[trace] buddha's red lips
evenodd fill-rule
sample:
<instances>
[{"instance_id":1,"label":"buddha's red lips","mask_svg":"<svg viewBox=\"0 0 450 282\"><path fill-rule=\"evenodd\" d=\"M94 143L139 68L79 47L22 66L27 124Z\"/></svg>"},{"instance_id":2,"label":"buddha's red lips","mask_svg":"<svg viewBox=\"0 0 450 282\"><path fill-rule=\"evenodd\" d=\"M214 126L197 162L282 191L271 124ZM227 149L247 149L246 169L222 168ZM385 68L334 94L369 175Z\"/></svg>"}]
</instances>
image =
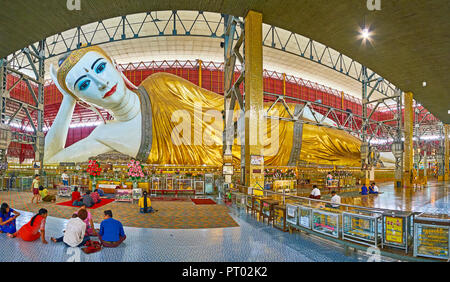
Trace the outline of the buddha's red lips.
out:
<instances>
[{"instance_id":1,"label":"buddha's red lips","mask_svg":"<svg viewBox=\"0 0 450 282\"><path fill-rule=\"evenodd\" d=\"M115 93L117 86L117 84L109 90L103 97L103 99L112 95Z\"/></svg>"}]
</instances>

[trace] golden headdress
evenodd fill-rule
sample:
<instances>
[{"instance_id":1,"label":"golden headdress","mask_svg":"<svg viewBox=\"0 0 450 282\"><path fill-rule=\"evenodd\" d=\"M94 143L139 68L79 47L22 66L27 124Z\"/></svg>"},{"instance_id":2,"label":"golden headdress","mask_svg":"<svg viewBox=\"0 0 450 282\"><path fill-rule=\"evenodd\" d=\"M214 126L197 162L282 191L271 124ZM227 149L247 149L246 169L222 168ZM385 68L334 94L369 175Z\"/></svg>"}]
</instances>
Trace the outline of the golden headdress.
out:
<instances>
[{"instance_id":1,"label":"golden headdress","mask_svg":"<svg viewBox=\"0 0 450 282\"><path fill-rule=\"evenodd\" d=\"M68 73L79 61L85 54L91 51L94 51L99 53L109 60L112 64L112 60L103 49L98 46L91 46L76 50L70 53L70 54L63 62L60 66L57 72L57 79L60 86L76 100L81 100L75 95L67 88L65 80Z\"/></svg>"}]
</instances>

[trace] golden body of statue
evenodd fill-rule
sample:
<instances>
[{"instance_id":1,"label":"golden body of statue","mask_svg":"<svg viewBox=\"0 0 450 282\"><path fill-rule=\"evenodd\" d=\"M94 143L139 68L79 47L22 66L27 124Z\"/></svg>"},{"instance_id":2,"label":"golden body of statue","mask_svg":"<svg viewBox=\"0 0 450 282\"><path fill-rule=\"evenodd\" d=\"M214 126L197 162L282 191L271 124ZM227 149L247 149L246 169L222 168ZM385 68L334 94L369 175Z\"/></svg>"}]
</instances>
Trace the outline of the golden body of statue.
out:
<instances>
[{"instance_id":1,"label":"golden body of statue","mask_svg":"<svg viewBox=\"0 0 450 282\"><path fill-rule=\"evenodd\" d=\"M100 47L92 46L72 52L61 64L57 72L51 65L51 74L55 83L63 94L64 98L56 118L46 137L44 162L51 163L70 161L80 162L102 153L117 151L153 164L204 165L222 166L222 141L223 121L220 113L224 108L224 99L222 95L203 89L177 76L165 73L156 73L145 79L137 89L129 89L131 85L115 67L113 61ZM341 130L303 124L301 142L300 160L320 164L360 166L360 140ZM72 114L77 99L113 112L114 120L99 126L87 137L66 148L64 146ZM265 155L264 164L270 166L280 166L287 165L290 159L294 141L294 122L280 121L275 125L269 125L268 136L277 131L278 145L265 144ZM235 141L232 152L235 165L240 162L240 148ZM272 110L277 110L279 116L288 117L288 113L282 105L276 105ZM190 123L190 133L178 130L181 124ZM180 142L181 135L185 142L188 134L191 144ZM294 112L295 105L289 104L290 113ZM195 136L201 136L199 144L194 141Z\"/></svg>"}]
</instances>

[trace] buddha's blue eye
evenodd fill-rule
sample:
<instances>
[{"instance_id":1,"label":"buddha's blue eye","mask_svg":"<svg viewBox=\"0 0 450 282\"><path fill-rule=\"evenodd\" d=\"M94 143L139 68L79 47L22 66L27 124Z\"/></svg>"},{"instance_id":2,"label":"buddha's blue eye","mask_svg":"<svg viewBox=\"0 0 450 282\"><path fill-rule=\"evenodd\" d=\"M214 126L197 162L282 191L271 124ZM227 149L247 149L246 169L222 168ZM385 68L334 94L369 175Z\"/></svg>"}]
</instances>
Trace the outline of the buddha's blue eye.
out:
<instances>
[{"instance_id":1,"label":"buddha's blue eye","mask_svg":"<svg viewBox=\"0 0 450 282\"><path fill-rule=\"evenodd\" d=\"M79 90L82 91L86 89L90 86L90 80L82 80L84 81L80 82L79 86Z\"/></svg>"},{"instance_id":2,"label":"buddha's blue eye","mask_svg":"<svg viewBox=\"0 0 450 282\"><path fill-rule=\"evenodd\" d=\"M102 62L104 63L99 64L96 69L95 72L98 74L102 72L105 68L106 66L106 62Z\"/></svg>"}]
</instances>

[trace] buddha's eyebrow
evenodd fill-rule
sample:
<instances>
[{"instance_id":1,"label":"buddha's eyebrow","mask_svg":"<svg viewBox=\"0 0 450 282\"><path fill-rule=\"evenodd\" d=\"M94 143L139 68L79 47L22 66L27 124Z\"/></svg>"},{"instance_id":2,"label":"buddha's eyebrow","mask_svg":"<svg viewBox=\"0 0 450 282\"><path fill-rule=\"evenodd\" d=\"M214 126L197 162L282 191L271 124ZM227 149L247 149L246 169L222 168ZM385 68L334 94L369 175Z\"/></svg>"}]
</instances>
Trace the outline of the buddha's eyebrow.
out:
<instances>
[{"instance_id":1,"label":"buddha's eyebrow","mask_svg":"<svg viewBox=\"0 0 450 282\"><path fill-rule=\"evenodd\" d=\"M98 61L102 59L103 58L99 58L92 64L91 69L93 69L95 65Z\"/></svg>"},{"instance_id":2,"label":"buddha's eyebrow","mask_svg":"<svg viewBox=\"0 0 450 282\"><path fill-rule=\"evenodd\" d=\"M85 77L88 77L85 75L80 76L77 80L76 80L74 84L74 89L78 81Z\"/></svg>"}]
</instances>

